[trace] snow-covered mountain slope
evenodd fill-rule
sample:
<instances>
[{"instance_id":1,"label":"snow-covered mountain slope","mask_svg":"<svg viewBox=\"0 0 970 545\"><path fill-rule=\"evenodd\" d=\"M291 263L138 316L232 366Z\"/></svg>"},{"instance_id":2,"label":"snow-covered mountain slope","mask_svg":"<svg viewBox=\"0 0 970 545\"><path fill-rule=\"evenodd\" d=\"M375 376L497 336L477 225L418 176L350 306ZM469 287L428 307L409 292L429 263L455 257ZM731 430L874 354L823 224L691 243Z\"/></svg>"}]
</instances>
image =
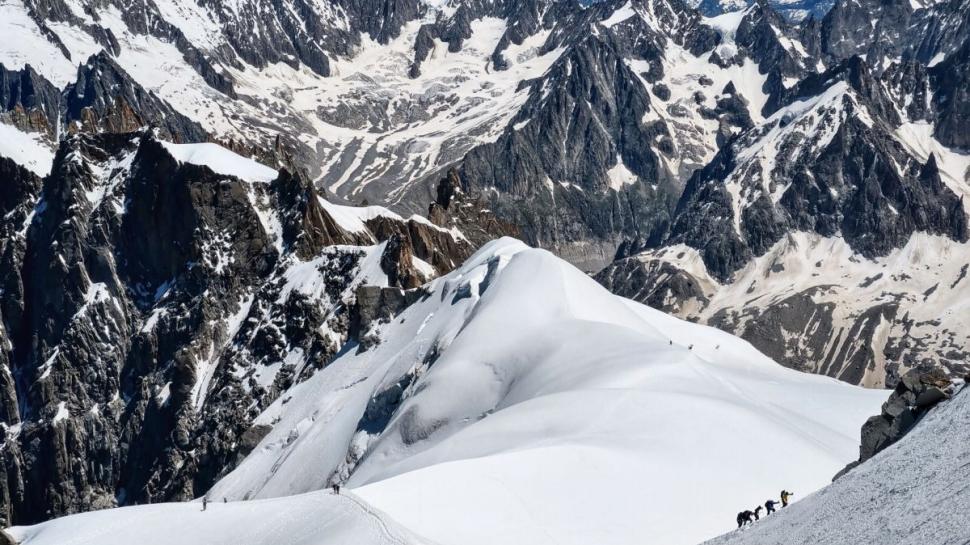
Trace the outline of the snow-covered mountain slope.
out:
<instances>
[{"instance_id":1,"label":"snow-covered mountain slope","mask_svg":"<svg viewBox=\"0 0 970 545\"><path fill-rule=\"evenodd\" d=\"M597 277L613 291L681 316L699 320L739 335L785 365L871 386L892 386L909 367L937 361L957 375L966 370L970 343L964 317L969 304L966 285L970 156L939 142L924 111L893 89L903 78L899 73L877 76L862 59L852 58L820 74L808 76L779 95L782 107L720 149L714 159L690 178L667 233L643 244L643 253L635 246Z\"/></svg>"},{"instance_id":2,"label":"snow-covered mountain slope","mask_svg":"<svg viewBox=\"0 0 970 545\"><path fill-rule=\"evenodd\" d=\"M761 117L761 107L785 80L799 77L803 47L797 34L776 14L764 25L741 26L745 43L734 42L735 27L718 36L725 24L706 21L680 1L611 0L584 7L576 3L545 0L479 2L402 0L385 12L377 2L323 2L307 4L205 3L181 0L132 4L57 0L11 0L4 4L0 32L17 36L0 54L7 71L29 68L67 93L67 105L47 104L46 112L64 111L64 125L92 130L132 131L146 124L171 124L170 134L185 141L219 140L241 150L253 145L275 149L277 140L331 194L346 201L388 204L410 213L422 209L442 172L456 165L466 187L486 195L501 218L516 223L529 242L552 248L592 271L608 262L622 237L634 236L646 224L664 220L687 175L707 161L732 132Z\"/></svg>"},{"instance_id":3,"label":"snow-covered mountain slope","mask_svg":"<svg viewBox=\"0 0 970 545\"><path fill-rule=\"evenodd\" d=\"M276 3L175 0L130 3L78 0L6 0L0 32L16 38L5 42L0 58L8 71L30 67L58 90L67 88L66 126L124 132L175 118L169 131L187 141L216 140L248 152L252 145L277 150L291 157L338 200L385 204L409 213L422 210L442 173L454 166L465 188L485 196L499 218L516 224L527 242L551 249L589 271L606 265L624 240L651 238L665 229L685 181L735 136L791 102L780 97L799 81L858 54L878 73L903 65L910 67L899 105L918 103L932 80L930 121L940 142L956 150L967 147L960 128L967 99L961 92L966 62L933 71L966 53L967 2L841 2L823 19L793 25L765 0L711 19L678 0L609 0L592 3L544 0L447 1L395 0L392 7L376 0L285 1ZM57 104L42 113L57 120ZM855 31L870 23L873 31L864 35Z\"/></svg>"},{"instance_id":4,"label":"snow-covered mountain slope","mask_svg":"<svg viewBox=\"0 0 970 545\"><path fill-rule=\"evenodd\" d=\"M970 542L970 527L965 522L970 504L970 392L966 386L954 398L937 406L903 439L816 493L803 498L777 513L767 517L742 531L736 531L710 541L707 545L774 545L781 543L796 545L841 545L847 543L862 545L879 545L889 543L922 543L940 545L960 545Z\"/></svg>"},{"instance_id":5,"label":"snow-covered mountain slope","mask_svg":"<svg viewBox=\"0 0 970 545\"><path fill-rule=\"evenodd\" d=\"M361 485L388 481L375 460L385 457L391 472L427 468L415 448L445 458L421 438L439 425L396 416L405 445L382 433L397 409L396 392L416 380L388 370L402 384L369 401L383 375L350 387L360 376L327 366L339 358L372 370L386 324L415 303L430 314L421 285L458 265L479 245L500 233L515 233L591 272L620 257L601 277L615 291L741 333L781 363L878 386L918 361L941 360L957 373L968 351L963 329L967 227L970 53L967 0L944 2L842 0L822 19L794 25L763 0L738 11L707 18L680 0L311 0L0 0L0 182L0 370L0 422L4 424L0 501L9 520L30 522L83 509L196 497L236 467L274 427L267 407L290 405L301 421L317 405L287 395L292 388L317 388L319 398L348 403L338 440L319 453L292 434L294 458L306 447L326 462L319 476L275 458L291 436L272 435L273 446L231 493L276 495L296 481L315 488L335 476ZM805 248L831 248L845 262L804 270ZM787 285L767 281L783 266L792 272ZM930 239L936 255L906 245ZM445 407L445 432L459 432ZM288 430L318 429L288 421ZM875 277L884 264L895 276Z\"/></svg>"},{"instance_id":6,"label":"snow-covered mountain slope","mask_svg":"<svg viewBox=\"0 0 970 545\"><path fill-rule=\"evenodd\" d=\"M701 250L707 267L723 281L755 255L761 255L787 231L795 229L814 231L826 236L841 235L854 250L870 258L903 246L914 232L929 232L962 241L968 238L967 209L960 200L970 183L957 166L952 172L942 171L936 158L924 158L908 153L897 128L904 125L892 98L863 61L855 58L823 73L808 77L787 92L787 105L719 151L717 158L691 178L678 206L678 212L665 243L686 243Z\"/></svg>"},{"instance_id":7,"label":"snow-covered mountain slope","mask_svg":"<svg viewBox=\"0 0 970 545\"><path fill-rule=\"evenodd\" d=\"M9 533L23 545L124 545L135 543L146 545L272 545L421 545L427 542L397 524L384 514L349 494L334 496L328 491L268 500L225 503L214 498L203 513L200 502L150 505L88 513L57 519L37 526L12 528Z\"/></svg>"},{"instance_id":8,"label":"snow-covered mountain slope","mask_svg":"<svg viewBox=\"0 0 970 545\"><path fill-rule=\"evenodd\" d=\"M46 176L50 172L54 156L54 152L49 144L40 135L19 130L15 127L4 123L0 123L0 156L10 159L40 176Z\"/></svg>"},{"instance_id":9,"label":"snow-covered mountain slope","mask_svg":"<svg viewBox=\"0 0 970 545\"><path fill-rule=\"evenodd\" d=\"M433 205L437 224L420 216L405 218L380 206L359 208L330 204L301 176L273 169L211 143L173 144L150 131L124 134L77 134L62 141L49 175L42 179L5 158L0 161L0 293L0 427L2 431L0 496L7 522L36 522L59 515L120 504L186 499L198 495L245 456L266 430L251 427L253 417L288 389L327 365L347 342L366 344L367 324L394 314L418 296L413 289L460 264L476 248L452 221L464 207L479 208L458 193ZM497 236L485 222L478 237Z\"/></svg>"},{"instance_id":10,"label":"snow-covered mountain slope","mask_svg":"<svg viewBox=\"0 0 970 545\"><path fill-rule=\"evenodd\" d=\"M938 362L958 377L970 369L966 364L970 342L970 302L967 298L970 244L918 233L903 248L872 260L854 252L843 239L799 232L788 235L735 274L730 282L723 283L709 275L697 250L686 246L673 246L641 254L599 276L615 291L681 316L724 329L749 341L774 359L798 370L823 374L871 387L892 386L907 369L926 363Z\"/></svg>"},{"instance_id":11,"label":"snow-covered mountain slope","mask_svg":"<svg viewBox=\"0 0 970 545\"><path fill-rule=\"evenodd\" d=\"M11 70L28 64L60 88L75 80L78 64L105 49L134 80L221 139L242 139L264 145L282 131L331 191L341 196L358 195L370 182L382 182L380 190L364 194L368 197L401 193L404 183L457 160L463 150L495 136L526 97L517 88L522 81L540 76L562 50L540 50L550 31L525 30L528 41L510 44L507 34L517 29L515 14L501 2L456 11L458 4L439 7L419 1L398 2L397 11L373 17L367 12L379 8L366 2L326 2L261 7L257 2L195 4L191 1L181 0L134 4L19 0L4 3L3 33L20 39L8 41L0 58ZM439 19L440 25L463 24L468 35L449 45L445 36L430 38L427 26ZM507 66L501 71L491 69L492 55L501 50ZM410 70L419 43L426 48L419 70ZM533 9L548 11L550 2L535 2ZM110 34L110 45L101 43ZM374 23L385 28L375 32Z\"/></svg>"},{"instance_id":12,"label":"snow-covered mountain slope","mask_svg":"<svg viewBox=\"0 0 970 545\"><path fill-rule=\"evenodd\" d=\"M488 244L459 269L424 288L427 294L391 321L370 330L377 343L365 351L350 350L266 409L255 422L273 427L241 465L212 488L210 497L235 499L276 497L313 490L341 480L406 527L439 543L625 543L649 534L662 543L693 543L727 529L738 504L753 501L780 485L814 491L856 454L858 425L879 406L884 394L781 368L743 341L712 328L687 323L610 294L578 270L542 250L529 249L516 240L504 239Z\"/></svg>"},{"instance_id":13,"label":"snow-covered mountain slope","mask_svg":"<svg viewBox=\"0 0 970 545\"><path fill-rule=\"evenodd\" d=\"M800 22L809 17L821 19L825 16L835 3L833 0L769 0L775 10L791 21ZM714 16L741 11L756 2L747 0L694 0L695 7L707 16Z\"/></svg>"},{"instance_id":14,"label":"snow-covered mountain slope","mask_svg":"<svg viewBox=\"0 0 970 545\"><path fill-rule=\"evenodd\" d=\"M878 69L886 69L893 63L912 60L932 68L965 46L970 28L969 2L965 0L934 1L912 0L899 1L858 0L849 2L836 2L833 8L821 22L821 48L827 54L840 58L858 55ZM859 32L863 25L868 25L868 32Z\"/></svg>"}]
</instances>

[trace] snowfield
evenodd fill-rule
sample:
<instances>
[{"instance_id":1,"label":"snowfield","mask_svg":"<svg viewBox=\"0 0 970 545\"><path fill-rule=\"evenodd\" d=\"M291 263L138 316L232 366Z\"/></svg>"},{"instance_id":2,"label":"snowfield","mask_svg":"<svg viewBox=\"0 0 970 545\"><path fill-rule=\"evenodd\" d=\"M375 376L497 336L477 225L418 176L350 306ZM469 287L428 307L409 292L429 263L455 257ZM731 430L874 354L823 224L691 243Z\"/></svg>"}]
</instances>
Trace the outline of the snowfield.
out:
<instances>
[{"instance_id":1,"label":"snowfield","mask_svg":"<svg viewBox=\"0 0 970 545\"><path fill-rule=\"evenodd\" d=\"M54 153L39 135L23 132L13 126L0 122L0 157L5 157L10 159L41 177L48 175L52 167Z\"/></svg>"},{"instance_id":2,"label":"snowfield","mask_svg":"<svg viewBox=\"0 0 970 545\"><path fill-rule=\"evenodd\" d=\"M368 331L379 343L363 352L346 346L343 355L268 407L256 422L273 428L246 460L209 492L211 513L199 514L199 504L139 507L81 515L14 531L31 545L100 543L163 542L200 543L374 543L374 528L319 491L337 479L408 531L442 545L514 544L693 544L731 529L737 511L756 505L785 487L804 495L827 484L832 475L857 456L859 426L877 411L886 394L783 368L735 337L711 328L688 323L611 294L579 270L548 253L507 238L489 243L459 269L426 285L427 295L390 321ZM332 541L332 530L353 538Z\"/></svg>"},{"instance_id":3,"label":"snowfield","mask_svg":"<svg viewBox=\"0 0 970 545\"><path fill-rule=\"evenodd\" d=\"M869 259L857 253L840 237L823 237L815 233L795 232L787 235L736 273L730 283L722 284L709 274L698 250L684 245L676 245L641 253L637 258L646 263L655 260L664 261L692 275L707 301L704 305L696 299L686 300L678 314L705 323L726 315L738 336L747 333L757 312L783 304L799 294L808 294L815 305L830 307L834 330L844 330L847 334L831 336L820 354L846 353L847 360L860 351L871 350L877 364L866 368L860 383L867 387L882 388L886 383L886 353L894 353L893 347L902 345L896 353L899 361L917 361L919 345L937 346L940 353L970 344L970 303L966 296L970 243L924 233L915 233L905 245L883 257ZM819 324L810 321L808 325L787 330L785 355L813 354L810 335ZM880 305L898 305L900 311L887 319L877 312L871 319L876 320L878 333L869 344L854 325L867 310ZM819 357L817 372L833 372L826 365L836 365ZM838 373L844 376L852 368Z\"/></svg>"},{"instance_id":4,"label":"snowfield","mask_svg":"<svg viewBox=\"0 0 970 545\"><path fill-rule=\"evenodd\" d=\"M736 531L711 541L707 545L774 545L782 542L788 545L874 545L916 543L939 545L964 545L970 542L970 526L966 523L970 506L970 415L970 391L965 387L949 401L942 403L926 416L916 428L897 443L850 472L831 485L742 531Z\"/></svg>"},{"instance_id":5,"label":"snowfield","mask_svg":"<svg viewBox=\"0 0 970 545\"><path fill-rule=\"evenodd\" d=\"M269 183L278 177L278 172L249 158L237 154L217 144L212 143L178 144L162 142L163 147L179 162L209 167L215 173L236 177L244 181Z\"/></svg>"},{"instance_id":6,"label":"snowfield","mask_svg":"<svg viewBox=\"0 0 970 545\"><path fill-rule=\"evenodd\" d=\"M434 37L418 74L410 71L421 26L437 17L454 17L458 2L427 2L427 13L403 25L399 36L382 45L364 33L357 48L328 56L332 74L326 78L306 67L278 62L259 67L231 54L230 28L250 28L245 19L250 13L271 13L252 0L207 4L184 0L160 0L150 3L162 21L173 26L214 65L215 70L233 81L238 98L232 99L208 85L175 44L147 34L136 25L130 27L119 7L68 0L64 6L90 28L53 20L43 29L30 17L25 3L18 1L0 1L0 36L10 36L0 46L0 58L8 69L20 69L29 64L41 75L61 88L74 81L79 65L104 48L91 32L96 28L111 33L118 46L111 56L133 80L216 137L266 146L280 133L296 136L300 143L303 162L317 182L341 202L377 202L404 210L419 210L411 200L424 191L420 186L458 162L474 147L496 141L505 131L522 129L524 122L512 123L529 96L529 81L544 77L568 48L560 41L566 25L537 28L518 44L500 45L512 22L494 17L478 17L466 22L470 33L458 51L450 51L450 44ZM730 82L751 105L751 117L758 122L767 97L762 90L767 78L751 59L722 69L709 61L709 53L693 56L673 40L665 47L663 84L673 92L668 104L686 112L673 115L646 80L640 80L656 106L642 122L665 121L676 140L677 154L662 158L671 175L684 181L692 170L708 162L717 150L718 121L700 115L698 96L704 95L703 107L717 108L717 95L708 89L722 89ZM644 21L663 37L675 34L655 13L666 8L640 1L624 3L594 26L609 32ZM309 17L305 24L349 27L346 13L325 2L283 2L296 18ZM723 34L719 53L737 52L734 36L746 10L702 20ZM617 192L633 182L632 174L621 164L609 177ZM637 73L650 70L646 60L630 57L624 61ZM500 47L507 67L496 71L491 56Z\"/></svg>"},{"instance_id":7,"label":"snowfield","mask_svg":"<svg viewBox=\"0 0 970 545\"><path fill-rule=\"evenodd\" d=\"M731 529L738 510L760 503L783 487L805 494L827 484L832 475L857 455L858 429L867 416L877 413L886 393L853 387L833 380L783 369L739 339L710 328L687 323L609 293L583 273L550 254L507 238L488 244L459 269L425 286L429 294L392 320L369 331L381 342L363 352L347 346L342 356L269 407L256 421L273 429L239 467L209 492L211 526L157 524L141 543L223 543L206 538L222 527L240 543L262 543L259 532L280 505L297 534L319 532L318 541L301 541L281 533L274 543L337 543L320 526L337 516L346 543L370 543L372 528L338 511L344 508L315 493L337 479L401 527L438 544L696 543ZM99 535L100 543L127 542L153 519L198 513L195 504L128 508L77 516L15 531L31 544L73 543L55 529L71 527L75 536ZM221 521L219 509L241 509L252 504L250 515Z\"/></svg>"},{"instance_id":8,"label":"snowfield","mask_svg":"<svg viewBox=\"0 0 970 545\"><path fill-rule=\"evenodd\" d=\"M376 543L372 527L345 512L347 506L317 492L338 479L409 531L443 545L512 544L693 544L731 529L738 510L760 503L783 487L805 494L827 484L832 475L857 455L858 429L867 416L877 413L886 393L853 387L825 377L801 374L781 367L740 340L717 330L685 322L611 294L577 269L545 251L532 249L511 238L490 242L459 269L426 285L427 295L391 321L370 330L381 342L364 352L348 346L343 355L269 407L256 421L273 429L241 465L212 488L210 513L199 514L199 504L139 507L81 515L15 531L32 545L130 542L137 531L148 544L168 540L186 543L332 543L328 524L350 537L342 543Z\"/></svg>"},{"instance_id":9,"label":"snowfield","mask_svg":"<svg viewBox=\"0 0 970 545\"><path fill-rule=\"evenodd\" d=\"M180 545L420 545L427 543L394 523L356 498L348 495L334 496L328 491L271 500L225 503L212 501L204 513L199 502L159 504L93 512L57 519L37 526L13 528L9 533L24 545L52 544L63 545L108 545L113 544Z\"/></svg>"}]
</instances>

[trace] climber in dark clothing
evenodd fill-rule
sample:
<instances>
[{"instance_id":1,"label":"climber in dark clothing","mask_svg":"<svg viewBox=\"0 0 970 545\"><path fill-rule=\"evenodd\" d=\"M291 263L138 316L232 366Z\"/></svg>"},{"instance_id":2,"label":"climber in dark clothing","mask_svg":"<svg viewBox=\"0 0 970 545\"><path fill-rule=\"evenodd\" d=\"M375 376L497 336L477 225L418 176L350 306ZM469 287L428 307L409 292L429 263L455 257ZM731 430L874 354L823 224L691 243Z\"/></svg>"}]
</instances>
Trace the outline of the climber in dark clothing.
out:
<instances>
[{"instance_id":1,"label":"climber in dark clothing","mask_svg":"<svg viewBox=\"0 0 970 545\"><path fill-rule=\"evenodd\" d=\"M762 506L758 505L756 508L753 512L754 517L755 521L760 520L760 511L762 510Z\"/></svg>"},{"instance_id":2,"label":"climber in dark clothing","mask_svg":"<svg viewBox=\"0 0 970 545\"><path fill-rule=\"evenodd\" d=\"M754 514L751 510L746 510L741 512L737 516L737 522L739 528L746 524L752 523L752 518Z\"/></svg>"},{"instance_id":3,"label":"climber in dark clothing","mask_svg":"<svg viewBox=\"0 0 970 545\"><path fill-rule=\"evenodd\" d=\"M770 499L766 501L764 505L766 509L766 515L770 514L775 512L775 506L779 503L771 499Z\"/></svg>"},{"instance_id":4,"label":"climber in dark clothing","mask_svg":"<svg viewBox=\"0 0 970 545\"><path fill-rule=\"evenodd\" d=\"M780 495L781 499L782 507L787 507L789 503L790 496L794 494L785 490L782 490Z\"/></svg>"},{"instance_id":5,"label":"climber in dark clothing","mask_svg":"<svg viewBox=\"0 0 970 545\"><path fill-rule=\"evenodd\" d=\"M204 511L206 510L208 501L206 496L203 497L202 506L202 511Z\"/></svg>"},{"instance_id":6,"label":"climber in dark clothing","mask_svg":"<svg viewBox=\"0 0 970 545\"><path fill-rule=\"evenodd\" d=\"M332 485L332 488L333 494L338 495L340 494L340 485L335 483L335 484Z\"/></svg>"}]
</instances>

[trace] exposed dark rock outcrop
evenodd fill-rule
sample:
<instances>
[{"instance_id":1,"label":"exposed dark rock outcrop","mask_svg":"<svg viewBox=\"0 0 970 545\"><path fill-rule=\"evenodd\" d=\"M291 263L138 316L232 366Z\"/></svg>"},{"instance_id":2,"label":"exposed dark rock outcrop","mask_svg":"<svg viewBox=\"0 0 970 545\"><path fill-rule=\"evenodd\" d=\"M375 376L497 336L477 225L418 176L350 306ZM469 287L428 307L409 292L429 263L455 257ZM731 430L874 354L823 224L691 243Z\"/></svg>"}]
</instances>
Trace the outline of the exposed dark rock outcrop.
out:
<instances>
[{"instance_id":1,"label":"exposed dark rock outcrop","mask_svg":"<svg viewBox=\"0 0 970 545\"><path fill-rule=\"evenodd\" d=\"M781 111L761 125L739 134L689 180L668 229L644 239L631 239L622 246L615 262L596 276L612 290L686 318L697 319L743 337L780 363L800 370L830 375L855 384L894 386L906 370L935 361L954 374L965 370L967 339L958 330L909 317L917 301L925 301L936 289L906 287L907 276L899 269L901 287L888 284L867 303L852 298L853 285L842 285L854 263L882 258L904 247L917 233L930 233L959 243L968 240L968 222L964 199L953 191L933 154L923 160L913 156L896 131L905 119L934 119L932 69L916 63L901 63L879 77L859 57L853 57L820 74L811 75L769 96L766 111ZM761 281L786 272L779 262L789 253L804 252L791 236L800 232L845 241L855 254L836 277L820 262L796 265L795 286L764 288ZM680 243L697 250L704 264L702 272L684 270L673 250ZM881 277L876 275L858 286L864 288ZM704 283L704 292L683 289ZM747 268L758 258L759 273ZM718 299L718 290L735 294ZM737 285L742 269L745 286Z\"/></svg>"},{"instance_id":2,"label":"exposed dark rock outcrop","mask_svg":"<svg viewBox=\"0 0 970 545\"><path fill-rule=\"evenodd\" d=\"M117 133L132 132L147 126L155 126L165 138L178 142L202 142L210 138L201 126L175 110L170 105L142 87L127 74L108 53L103 51L87 59L86 63L79 66L75 82L62 91L37 73L28 64L24 69L11 71L0 64L0 122L6 122L23 131L41 133L53 144L62 128L71 134L79 132L96 133L100 132Z\"/></svg>"},{"instance_id":3,"label":"exposed dark rock outcrop","mask_svg":"<svg viewBox=\"0 0 970 545\"><path fill-rule=\"evenodd\" d=\"M9 219L0 231L1 287L4 293L0 313L0 413L4 437L0 455L0 507L8 524L30 523L73 512L126 504L188 499L200 494L244 457L265 430L253 425L254 417L287 390L329 363L344 344L365 344L368 324L392 316L414 300L414 287L459 264L476 248L457 232L416 217L405 221L389 212L368 215L364 229L351 228L334 217L311 184L298 175L282 172L272 182L250 181L219 173L206 166L176 160L155 133L81 133L62 141L51 175L43 180L0 157L0 204ZM362 285L387 282L374 299Z\"/></svg>"},{"instance_id":4,"label":"exposed dark rock outcrop","mask_svg":"<svg viewBox=\"0 0 970 545\"><path fill-rule=\"evenodd\" d=\"M961 48L950 55L944 61L928 69L933 89L932 100L934 105L936 122L935 135L943 144L964 150L970 150L970 133L967 129L970 118L970 37L968 37ZM913 102L920 98L918 86ZM970 174L964 173L966 178Z\"/></svg>"},{"instance_id":5,"label":"exposed dark rock outcrop","mask_svg":"<svg viewBox=\"0 0 970 545\"><path fill-rule=\"evenodd\" d=\"M828 237L840 232L851 247L866 257L880 256L902 246L915 231L932 232L964 242L968 238L967 216L960 198L945 185L933 156L923 166L912 160L902 169L898 158L908 154L891 133L900 122L890 98L862 60L855 57L824 73L805 79L779 99L787 104L806 97L820 97L819 106L797 117L784 116L722 148L715 159L691 178L679 203L665 244L684 243L699 249L710 272L723 282L753 257L762 254L791 230L812 231ZM730 182L741 186L740 191L754 195L743 209L738 209L726 185ZM751 148L766 145L792 159L780 162L768 154L749 160ZM768 191L785 188L774 201L758 190L766 181ZM768 131L781 129L791 124L796 128L777 139ZM849 93L833 93L834 85L845 85Z\"/></svg>"},{"instance_id":6,"label":"exposed dark rock outcrop","mask_svg":"<svg viewBox=\"0 0 970 545\"><path fill-rule=\"evenodd\" d=\"M954 387L946 372L940 368L918 369L910 371L903 376L883 406L881 414L869 418L863 426L861 432L860 456L858 460L850 464L832 479L837 479L860 464L865 462L903 437L938 403L949 398L953 393Z\"/></svg>"},{"instance_id":7,"label":"exposed dark rock outcrop","mask_svg":"<svg viewBox=\"0 0 970 545\"><path fill-rule=\"evenodd\" d=\"M519 238L520 232L516 225L500 220L489 210L487 200L479 196L469 195L462 186L462 181L456 170L452 169L438 182L435 201L429 205L428 217L437 226L447 229L457 228L474 246L479 246L497 236L509 236Z\"/></svg>"},{"instance_id":8,"label":"exposed dark rock outcrop","mask_svg":"<svg viewBox=\"0 0 970 545\"><path fill-rule=\"evenodd\" d=\"M598 273L594 278L613 293L638 301L660 310L690 318L693 312L707 306L708 300L697 280L688 273L666 262L657 260L643 263L635 257L618 260Z\"/></svg>"},{"instance_id":9,"label":"exposed dark rock outcrop","mask_svg":"<svg viewBox=\"0 0 970 545\"><path fill-rule=\"evenodd\" d=\"M63 135L51 174L43 179L0 157L0 420L2 424L0 503L8 522L28 523L84 509L195 497L241 460L267 432L255 416L346 349L367 350L376 339L371 332L422 296L421 284L454 267L494 235L515 235L553 250L590 271L617 259L596 277L616 293L737 333L783 364L848 380L906 384L904 370L934 359L953 372L965 371L967 344L942 325L937 343L909 329L941 325L908 317L915 295L887 290L877 302L841 317L839 303L816 300L837 290L830 277L777 297L765 297L758 282L784 270L769 262L733 308L708 308L733 276L797 231L846 241L862 259L886 256L920 232L967 241L966 203L948 185L939 156L916 157L895 132L906 122L933 122L940 144L969 149L967 0L920 6L905 0L841 0L825 18L793 26L768 2L758 0L733 27L717 29L681 0L580 2L549 0L464 1L443 7L420 0L336 0L329 3L208 0L198 4L203 40L150 0L108 0L84 6L83 15L63 0L27 0L23 7L45 39L77 70L76 81L60 90L31 69L0 68L0 121L53 140ZM416 78L470 47L486 49L461 60L481 68L482 82L460 70L412 90L400 74L355 74L340 97L308 94L299 79L335 76L365 45L369 55L403 36L389 57ZM122 69L130 38L158 45L166 63L186 62L197 97L217 97L204 108L172 107ZM180 142L221 141L241 154L284 169L273 182L249 182L173 156L158 138ZM431 192L430 221L382 211L346 218L321 197L323 184L346 200L380 197L410 211L423 209ZM378 426L410 383L407 379L375 398L359 428ZM88 59L76 58L57 26L69 27L104 50ZM418 123L445 120L394 148L364 147ZM919 289L921 300L964 282L964 272ZM901 417L869 434L885 443ZM689 249L697 250L704 264L677 265ZM326 163L333 171L312 179L303 168ZM109 9L122 19L109 26L101 17ZM246 92L236 92L238 74L246 74Z\"/></svg>"},{"instance_id":10,"label":"exposed dark rock outcrop","mask_svg":"<svg viewBox=\"0 0 970 545\"><path fill-rule=\"evenodd\" d=\"M837 2L821 21L819 45L822 53L839 60L855 56L862 56L879 71L888 67L889 63L897 59L914 60L927 65L938 55L947 55L959 47L966 41L970 20L967 0L957 0L949 2L929 3L924 6L906 1L853 0ZM860 28L866 28L867 32L859 32Z\"/></svg>"},{"instance_id":11,"label":"exposed dark rock outcrop","mask_svg":"<svg viewBox=\"0 0 970 545\"><path fill-rule=\"evenodd\" d=\"M64 94L65 108L64 122L69 131L121 133L135 131L149 124L161 129L163 137L178 142L199 142L207 140L207 134L198 123L188 119L152 93L141 88L108 54L102 52L93 56L79 68L76 82L68 87Z\"/></svg>"},{"instance_id":12,"label":"exposed dark rock outcrop","mask_svg":"<svg viewBox=\"0 0 970 545\"><path fill-rule=\"evenodd\" d=\"M465 157L459 175L470 191L498 190L488 194L490 207L498 216L518 225L527 241L554 248L577 263L593 268L610 258L622 234L636 235L641 224L665 218L674 188L672 180L663 181L658 155L648 144L668 131L662 123L644 124L640 121L652 107L649 96L620 58L613 44L591 36L583 48L573 50L559 59L545 81L536 84L518 117L528 123L519 129L510 127L497 142L476 148ZM639 180L626 187L612 184L607 171L621 161Z\"/></svg>"},{"instance_id":13,"label":"exposed dark rock outcrop","mask_svg":"<svg viewBox=\"0 0 970 545\"><path fill-rule=\"evenodd\" d=\"M41 132L49 139L53 140L56 136L62 108L61 91L41 76L29 65L20 70L9 70L0 61L0 122L6 122L26 132Z\"/></svg>"}]
</instances>

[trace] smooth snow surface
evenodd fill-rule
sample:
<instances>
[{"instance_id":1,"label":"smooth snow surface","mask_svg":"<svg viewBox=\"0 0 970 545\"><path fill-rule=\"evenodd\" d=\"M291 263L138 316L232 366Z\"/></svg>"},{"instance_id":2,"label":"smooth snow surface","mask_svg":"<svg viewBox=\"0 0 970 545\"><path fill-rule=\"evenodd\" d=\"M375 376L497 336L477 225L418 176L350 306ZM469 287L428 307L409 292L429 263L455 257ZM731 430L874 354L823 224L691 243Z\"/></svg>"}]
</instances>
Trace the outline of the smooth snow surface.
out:
<instances>
[{"instance_id":1,"label":"smooth snow surface","mask_svg":"<svg viewBox=\"0 0 970 545\"><path fill-rule=\"evenodd\" d=\"M44 36L43 32L30 17L24 2L17 0L0 0L0 60L8 70L21 70L28 64L41 75L59 87L63 87L74 80L80 59L73 63L52 43Z\"/></svg>"},{"instance_id":2,"label":"smooth snow surface","mask_svg":"<svg viewBox=\"0 0 970 545\"><path fill-rule=\"evenodd\" d=\"M209 491L210 511L201 514L199 503L125 508L70 517L13 531L27 545L205 544L212 545L417 543L416 534L440 545L694 544L731 529L738 509L761 502L784 487L805 494L826 485L832 475L857 455L858 429L867 416L877 413L886 393L858 388L824 377L799 373L779 366L741 340L717 330L679 320L610 293L579 270L550 254L508 238L489 243L457 270L426 285L429 294L388 322L374 325L367 334L381 341L364 352L350 345L332 363L286 393L255 420L273 428L247 458ZM360 496L359 504L318 491L338 480ZM294 275L295 285L308 285L313 278Z\"/></svg>"},{"instance_id":3,"label":"smooth snow surface","mask_svg":"<svg viewBox=\"0 0 970 545\"><path fill-rule=\"evenodd\" d=\"M381 206L367 206L359 207L338 205L330 202L320 197L319 203L336 222L341 228L351 233L361 233L370 232L365 222L381 217L386 217L394 220L405 221L400 216Z\"/></svg>"},{"instance_id":4,"label":"smooth snow surface","mask_svg":"<svg viewBox=\"0 0 970 545\"><path fill-rule=\"evenodd\" d=\"M239 155L223 147L213 143L185 144L161 143L177 161L209 167L214 173L233 176L245 181L256 182L269 182L277 178L277 171L248 158Z\"/></svg>"},{"instance_id":5,"label":"smooth snow surface","mask_svg":"<svg viewBox=\"0 0 970 545\"><path fill-rule=\"evenodd\" d=\"M443 545L636 543L691 544L730 529L739 505L754 504L783 486L806 492L822 487L838 469L857 456L858 429L866 417L877 412L886 393L859 389L824 377L801 374L778 366L744 342L717 330L684 322L611 294L580 271L544 251L531 249L509 238L488 244L458 270L427 285L431 294L374 331L382 342L361 354L352 349L269 407L256 422L273 425L272 431L239 467L215 486L211 496L235 499L277 497L322 488L334 478L345 481L367 500L413 531ZM403 383L403 398L384 422L366 409L372 398Z\"/></svg>"},{"instance_id":6,"label":"smooth snow surface","mask_svg":"<svg viewBox=\"0 0 970 545\"><path fill-rule=\"evenodd\" d=\"M56 519L36 526L11 528L9 532L23 545L340 545L419 545L425 542L392 522L385 516L351 495L332 496L328 491L271 500L222 503L221 498L213 498L204 513L199 502L159 504L98 511Z\"/></svg>"},{"instance_id":7,"label":"smooth snow surface","mask_svg":"<svg viewBox=\"0 0 970 545\"><path fill-rule=\"evenodd\" d=\"M0 156L10 159L38 175L43 177L50 173L55 153L42 141L40 135L23 132L10 125L0 122Z\"/></svg>"},{"instance_id":8,"label":"smooth snow surface","mask_svg":"<svg viewBox=\"0 0 970 545\"><path fill-rule=\"evenodd\" d=\"M970 542L970 525L967 520L970 509L970 393L965 386L952 400L939 405L904 438L827 487L742 531L736 531L711 541L708 545L845 545L925 544L930 545L964 545Z\"/></svg>"}]
</instances>

